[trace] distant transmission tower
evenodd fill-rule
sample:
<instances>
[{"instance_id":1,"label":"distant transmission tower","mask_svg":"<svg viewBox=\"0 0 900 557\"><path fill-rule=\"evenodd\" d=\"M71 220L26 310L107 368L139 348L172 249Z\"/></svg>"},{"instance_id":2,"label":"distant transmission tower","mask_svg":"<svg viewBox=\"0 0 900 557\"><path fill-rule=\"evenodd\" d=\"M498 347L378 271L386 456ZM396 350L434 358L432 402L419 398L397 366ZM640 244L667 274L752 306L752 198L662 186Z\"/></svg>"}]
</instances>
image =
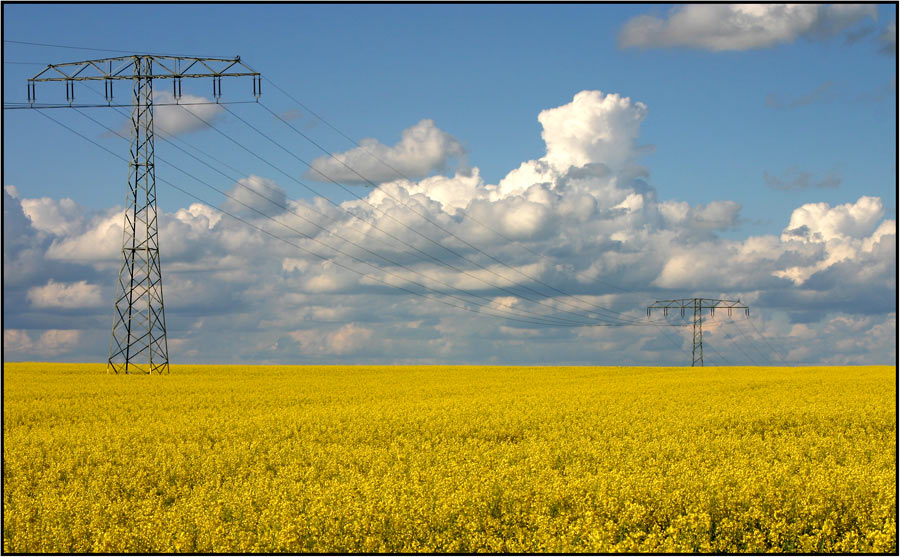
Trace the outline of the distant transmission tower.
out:
<instances>
[{"instance_id":1,"label":"distant transmission tower","mask_svg":"<svg viewBox=\"0 0 900 557\"><path fill-rule=\"evenodd\" d=\"M671 308L680 310L683 318L687 309L693 310L693 328L692 367L703 367L702 326L702 310L708 309L712 317L717 309L727 309L728 315L732 316L732 311L736 309L743 309L746 316L749 316L749 306L742 305L740 301L699 298L682 299L657 301L653 304L647 307L647 313L649 318L652 309L662 309L666 316Z\"/></svg>"},{"instance_id":2,"label":"distant transmission tower","mask_svg":"<svg viewBox=\"0 0 900 557\"><path fill-rule=\"evenodd\" d=\"M28 101L33 108L36 97L36 82L65 81L67 103L72 107L75 81L104 81L106 104L112 106L113 85L116 80L130 80L132 84L131 132L128 189L124 219L122 263L119 273L107 371L128 373L132 371L151 374L169 372L169 366L158 237L158 224L155 173L153 113L153 79L172 79L175 102L181 98L181 82L183 78L213 77L213 95L219 103L222 77L252 76L254 96L258 97L261 91L261 76L241 62L239 58L212 58L165 56L139 54L127 56L50 65L28 81Z\"/></svg>"}]
</instances>

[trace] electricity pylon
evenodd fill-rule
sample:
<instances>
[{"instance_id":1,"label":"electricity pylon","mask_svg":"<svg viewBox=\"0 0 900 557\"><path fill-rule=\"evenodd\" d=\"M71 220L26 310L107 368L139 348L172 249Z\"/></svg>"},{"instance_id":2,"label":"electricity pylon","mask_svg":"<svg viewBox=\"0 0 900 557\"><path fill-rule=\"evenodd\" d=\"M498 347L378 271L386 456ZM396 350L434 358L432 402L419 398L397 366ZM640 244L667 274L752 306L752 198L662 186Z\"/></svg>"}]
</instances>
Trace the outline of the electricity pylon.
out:
<instances>
[{"instance_id":1,"label":"electricity pylon","mask_svg":"<svg viewBox=\"0 0 900 557\"><path fill-rule=\"evenodd\" d=\"M252 76L254 96L258 97L261 90L261 75L241 62L239 58L206 58L138 54L126 56L49 65L28 81L28 102L33 106L36 96L36 82L64 81L66 88L66 99L70 106L74 100L75 81L104 81L106 103L112 105L114 81L130 79L132 87L130 156L122 248L122 263L119 273L108 361L107 372L167 373L169 368L160 256L159 252L153 117L153 79L172 79L174 99L181 99L181 82L183 78L213 77L213 95L219 103L222 77Z\"/></svg>"},{"instance_id":2,"label":"electricity pylon","mask_svg":"<svg viewBox=\"0 0 900 557\"><path fill-rule=\"evenodd\" d=\"M693 310L693 328L692 367L703 366L702 327L702 310L708 309L712 317L717 309L727 309L728 315L732 316L732 310L739 309L745 310L745 315L749 317L749 307L741 304L740 300L735 301L729 300L698 298L667 300L658 301L647 307L647 313L649 318L652 309L663 309L664 315L668 314L669 309L679 309L683 318L687 309Z\"/></svg>"}]
</instances>

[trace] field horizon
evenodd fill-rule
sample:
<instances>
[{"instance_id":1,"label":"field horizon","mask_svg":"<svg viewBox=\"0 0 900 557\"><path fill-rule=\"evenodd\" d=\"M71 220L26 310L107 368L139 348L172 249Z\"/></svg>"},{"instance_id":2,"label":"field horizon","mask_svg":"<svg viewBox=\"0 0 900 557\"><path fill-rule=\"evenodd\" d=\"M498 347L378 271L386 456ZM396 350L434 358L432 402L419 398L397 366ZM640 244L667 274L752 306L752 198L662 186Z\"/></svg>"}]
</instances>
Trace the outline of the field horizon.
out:
<instances>
[{"instance_id":1,"label":"field horizon","mask_svg":"<svg viewBox=\"0 0 900 557\"><path fill-rule=\"evenodd\" d=\"M710 365L695 367L688 365L660 365L656 366L638 365L599 365L577 364L554 365L544 364L467 364L447 363L425 364L329 364L325 363L283 364L268 363L256 364L227 364L207 363L169 364L172 369L201 367L242 368L396 368L538 368L556 369L561 368L609 368L613 369L624 368L649 369L699 369L708 368L725 369L738 368L742 369L759 368L765 369L856 368L878 368L883 367L897 369L896 364L808 364L774 365ZM105 373L107 364L103 362L63 362L28 360L21 361L5 361L4 366L9 364L16 365L87 366L97 366Z\"/></svg>"},{"instance_id":2,"label":"field horizon","mask_svg":"<svg viewBox=\"0 0 900 557\"><path fill-rule=\"evenodd\" d=\"M102 364L4 363L4 551L17 552L733 552L896 552L896 367L890 366L726 367L562 366L313 366L175 365L165 378L121 380Z\"/></svg>"}]
</instances>

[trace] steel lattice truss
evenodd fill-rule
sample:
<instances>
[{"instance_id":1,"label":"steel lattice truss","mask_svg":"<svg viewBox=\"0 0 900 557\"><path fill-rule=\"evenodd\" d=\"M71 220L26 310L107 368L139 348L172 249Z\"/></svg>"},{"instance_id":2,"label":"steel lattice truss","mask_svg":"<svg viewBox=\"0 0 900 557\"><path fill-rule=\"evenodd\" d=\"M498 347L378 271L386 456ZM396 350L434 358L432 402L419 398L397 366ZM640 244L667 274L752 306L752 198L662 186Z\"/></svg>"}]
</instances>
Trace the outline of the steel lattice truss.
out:
<instances>
[{"instance_id":1,"label":"steel lattice truss","mask_svg":"<svg viewBox=\"0 0 900 557\"><path fill-rule=\"evenodd\" d=\"M237 58L213 58L148 55L134 55L49 65L43 70L28 80L28 101L32 103L36 100L36 82L65 82L67 98L70 103L74 98L74 82L79 81L105 81L105 91L107 100L112 100L113 92L113 82L117 80L134 80L173 79L173 93L177 99L181 97L181 78L213 77L213 95L218 99L221 95L221 78L248 76L253 77L253 92L256 97L261 93L261 75Z\"/></svg>"},{"instance_id":2,"label":"steel lattice truss","mask_svg":"<svg viewBox=\"0 0 900 557\"><path fill-rule=\"evenodd\" d=\"M648 318L652 309L662 309L666 316L670 309L676 309L681 311L681 316L685 317L685 310L692 310L693 318L692 367L703 367L702 328L702 313L704 309L709 310L711 317L715 314L715 309L726 309L730 317L733 310L743 309L746 316L749 316L749 307L743 304L738 300L729 300L698 298L681 299L657 301L647 307Z\"/></svg>"},{"instance_id":3,"label":"steel lattice truss","mask_svg":"<svg viewBox=\"0 0 900 557\"><path fill-rule=\"evenodd\" d=\"M153 117L153 79L173 79L173 93L176 99L181 98L181 78L213 77L213 95L218 99L221 95L221 77L249 76L253 78L253 94L258 97L261 92L259 74L241 62L239 58L207 58L148 55L127 56L50 65L28 81L28 102L35 103L37 82L65 81L67 101L71 104L74 99L74 85L76 81L104 80L106 100L112 102L114 80L132 80L132 105L128 189L124 219L122 265L119 272L107 370L113 372L168 373L169 365L158 234L158 220L156 192Z\"/></svg>"},{"instance_id":4,"label":"steel lattice truss","mask_svg":"<svg viewBox=\"0 0 900 557\"><path fill-rule=\"evenodd\" d=\"M152 104L152 79L133 79L135 105L132 110L132 133L130 146L129 187L123 235L123 261L119 274L108 364L110 370L129 372L129 368L147 373L168 372L168 357L157 227ZM151 60L141 60L138 72L149 73Z\"/></svg>"}]
</instances>

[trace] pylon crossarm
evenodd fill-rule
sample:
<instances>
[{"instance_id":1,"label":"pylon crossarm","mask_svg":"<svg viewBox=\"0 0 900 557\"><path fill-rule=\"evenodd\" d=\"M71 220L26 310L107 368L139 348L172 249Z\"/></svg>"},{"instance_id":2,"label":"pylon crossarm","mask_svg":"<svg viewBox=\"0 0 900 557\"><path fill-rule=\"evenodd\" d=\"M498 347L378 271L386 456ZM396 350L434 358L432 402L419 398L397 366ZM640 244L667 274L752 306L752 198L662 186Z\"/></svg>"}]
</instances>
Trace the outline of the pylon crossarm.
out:
<instances>
[{"instance_id":1,"label":"pylon crossarm","mask_svg":"<svg viewBox=\"0 0 900 557\"><path fill-rule=\"evenodd\" d=\"M668 308L681 309L694 309L698 300L700 305L701 309L717 309L721 308L744 309L748 307L743 305L740 300L725 300L701 298L690 298L686 299L664 300L657 301L647 307L651 309L664 309Z\"/></svg>"},{"instance_id":2,"label":"pylon crossarm","mask_svg":"<svg viewBox=\"0 0 900 557\"><path fill-rule=\"evenodd\" d=\"M184 57L151 55L137 55L133 56L116 57L49 65L29 80L31 82L113 80L190 78L209 77L224 77L259 76L260 74L241 61L240 57L226 58ZM135 68L135 60L150 60L153 64L153 71L147 74L127 70ZM177 67L184 62L189 62L186 68L182 69ZM113 62L120 63L113 69ZM49 75L44 75L51 71L56 72ZM158 71L157 66L164 71Z\"/></svg>"}]
</instances>

